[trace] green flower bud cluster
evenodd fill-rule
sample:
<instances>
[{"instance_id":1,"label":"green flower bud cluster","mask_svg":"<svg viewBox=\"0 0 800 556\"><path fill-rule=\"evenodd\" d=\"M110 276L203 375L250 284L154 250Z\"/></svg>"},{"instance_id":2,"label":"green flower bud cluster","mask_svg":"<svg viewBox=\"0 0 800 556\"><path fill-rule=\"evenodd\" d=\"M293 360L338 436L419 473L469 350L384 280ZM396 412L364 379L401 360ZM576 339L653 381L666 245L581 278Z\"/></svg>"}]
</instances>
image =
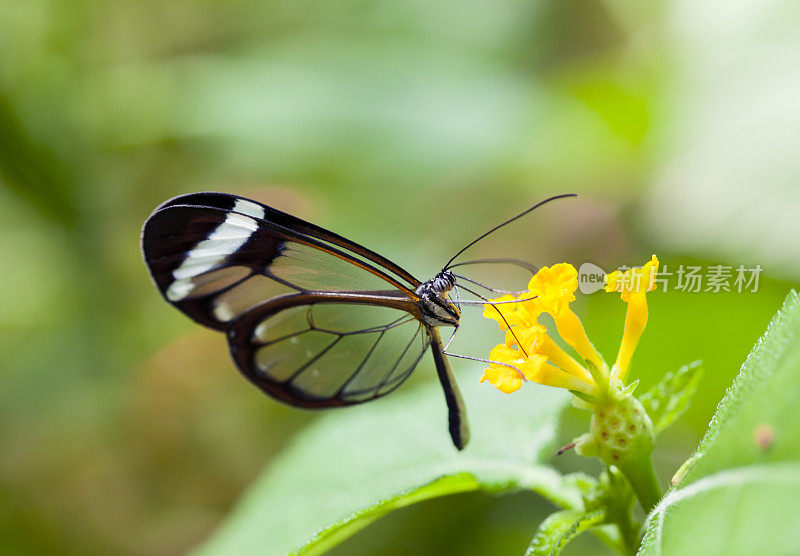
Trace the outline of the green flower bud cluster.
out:
<instances>
[{"instance_id":1,"label":"green flower bud cluster","mask_svg":"<svg viewBox=\"0 0 800 556\"><path fill-rule=\"evenodd\" d=\"M628 460L638 460L644 452L648 458L654 447L654 433L652 423L641 403L632 395L611 391L608 397L597 402L592 408L593 412L590 431L579 439L576 449L582 456L597 457L607 464L623 467Z\"/></svg>"},{"instance_id":2,"label":"green flower bud cluster","mask_svg":"<svg viewBox=\"0 0 800 556\"><path fill-rule=\"evenodd\" d=\"M643 506L649 509L657 502L661 495L657 480L653 472L651 457L654 446L655 434L652 422L641 402L632 395L637 383L625 387L619 379L612 379L603 394L590 400L586 398L579 400L576 405L592 411L590 431L576 439L576 452L587 457L596 457L608 465L618 468L629 481Z\"/></svg>"}]
</instances>

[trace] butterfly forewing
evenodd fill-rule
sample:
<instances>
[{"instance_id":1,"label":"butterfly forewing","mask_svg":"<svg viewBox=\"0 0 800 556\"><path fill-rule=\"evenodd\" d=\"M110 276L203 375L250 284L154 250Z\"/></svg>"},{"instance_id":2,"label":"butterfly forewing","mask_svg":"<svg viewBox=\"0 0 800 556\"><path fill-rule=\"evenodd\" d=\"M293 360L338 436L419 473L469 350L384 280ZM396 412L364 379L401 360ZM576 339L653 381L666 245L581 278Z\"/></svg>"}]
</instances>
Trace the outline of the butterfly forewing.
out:
<instances>
[{"instance_id":1,"label":"butterfly forewing","mask_svg":"<svg viewBox=\"0 0 800 556\"><path fill-rule=\"evenodd\" d=\"M414 315L403 309L389 306L324 301L314 297L300 294L265 304L251 311L231 327L229 335L233 355L241 371L253 382L267 392L294 405L320 407L361 403L390 392L407 378L429 346L430 337L426 328Z\"/></svg>"},{"instance_id":2,"label":"butterfly forewing","mask_svg":"<svg viewBox=\"0 0 800 556\"><path fill-rule=\"evenodd\" d=\"M201 324L225 331L233 321L255 306L278 296L301 292L373 291L400 291L413 298L418 281L400 268L363 247L313 225L252 201L229 195L213 193L198 193L177 198L159 207L145 225L142 241L146 260L156 283L166 299Z\"/></svg>"}]
</instances>

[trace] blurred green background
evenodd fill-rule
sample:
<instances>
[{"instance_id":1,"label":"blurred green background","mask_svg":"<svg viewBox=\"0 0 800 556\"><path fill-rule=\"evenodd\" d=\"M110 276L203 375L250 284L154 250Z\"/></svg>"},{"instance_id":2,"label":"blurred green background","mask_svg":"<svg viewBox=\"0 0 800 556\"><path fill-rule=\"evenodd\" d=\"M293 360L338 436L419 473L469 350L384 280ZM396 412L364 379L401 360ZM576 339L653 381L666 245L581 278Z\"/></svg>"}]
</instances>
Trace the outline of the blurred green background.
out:
<instances>
[{"instance_id":1,"label":"blurred green background","mask_svg":"<svg viewBox=\"0 0 800 556\"><path fill-rule=\"evenodd\" d=\"M7 553L176 555L206 538L250 482L315 414L283 407L247 384L229 362L224 336L200 329L164 303L147 277L138 246L140 225L157 204L177 193L216 189L248 195L321 224L380 251L423 279L430 277L453 252L482 231L551 193L578 192L580 199L552 205L473 250L473 255L516 256L541 264L590 261L606 268L643 263L652 251L673 270L680 264L763 266L757 293L659 293L651 295L651 319L631 371L648 388L665 372L695 359L705 360L706 374L690 413L660 439L656 464L665 481L691 452L737 369L787 292L800 282L800 156L800 14L796 3L778 0L643 2L585 0L422 2L300 0L296 1L7 0L0 3L0 486L0 551ZM529 493L497 498L473 493L425 503L382 519L337 549L336 554L521 553L550 506ZM625 311L617 296L597 294L579 300L578 311L602 353L614 358ZM458 349L478 356L501 338L475 311ZM565 443L586 424L586 415L570 409L563 434ZM432 361L426 357L407 389L431 380ZM459 381L477 381L481 368L455 362ZM594 469L573 454L555 462L564 469ZM602 550L589 537L570 550Z\"/></svg>"}]
</instances>

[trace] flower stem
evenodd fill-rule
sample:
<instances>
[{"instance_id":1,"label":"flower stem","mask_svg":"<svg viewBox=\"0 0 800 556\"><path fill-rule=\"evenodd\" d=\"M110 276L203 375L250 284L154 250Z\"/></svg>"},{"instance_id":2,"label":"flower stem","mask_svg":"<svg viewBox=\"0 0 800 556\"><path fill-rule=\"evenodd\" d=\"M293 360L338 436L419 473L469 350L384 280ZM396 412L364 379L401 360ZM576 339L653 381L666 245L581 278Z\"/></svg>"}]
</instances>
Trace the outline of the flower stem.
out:
<instances>
[{"instance_id":1,"label":"flower stem","mask_svg":"<svg viewBox=\"0 0 800 556\"><path fill-rule=\"evenodd\" d=\"M632 514L635 495L629 482L624 476L619 468L607 466L605 471L601 478L601 482L605 483L604 493L600 502L605 508L607 519L607 523L614 524L619 532L619 538L613 547L621 554L625 556L634 556L639 548L639 526L635 521ZM607 478L607 483L603 480Z\"/></svg>"},{"instance_id":2,"label":"flower stem","mask_svg":"<svg viewBox=\"0 0 800 556\"><path fill-rule=\"evenodd\" d=\"M630 460L619 466L620 470L629 482L642 508L647 515L656 505L662 496L662 492L657 480L654 469L650 452L642 452L640 457Z\"/></svg>"},{"instance_id":3,"label":"flower stem","mask_svg":"<svg viewBox=\"0 0 800 556\"><path fill-rule=\"evenodd\" d=\"M627 514L620 516L620 519L616 523L620 533L622 544L623 554L630 555L636 554L639 546L639 541L638 532L633 524L629 511Z\"/></svg>"}]
</instances>

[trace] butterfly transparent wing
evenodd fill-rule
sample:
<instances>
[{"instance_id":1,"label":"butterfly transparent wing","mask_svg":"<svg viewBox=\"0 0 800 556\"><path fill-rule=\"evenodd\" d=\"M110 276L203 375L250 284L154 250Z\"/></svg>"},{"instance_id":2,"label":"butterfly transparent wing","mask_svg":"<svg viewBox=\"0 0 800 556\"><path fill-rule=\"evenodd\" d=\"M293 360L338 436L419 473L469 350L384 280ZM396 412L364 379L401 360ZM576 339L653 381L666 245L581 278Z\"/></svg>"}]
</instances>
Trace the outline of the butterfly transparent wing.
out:
<instances>
[{"instance_id":1,"label":"butterfly transparent wing","mask_svg":"<svg viewBox=\"0 0 800 556\"><path fill-rule=\"evenodd\" d=\"M159 207L147 221L142 236L144 258L161 293L169 302L200 323L219 330L226 330L231 323L252 308L278 296L311 292L402 292L410 299L415 299L414 290L419 283L414 277L381 256L326 230L256 202L230 195L214 193L200 193L179 197Z\"/></svg>"},{"instance_id":2,"label":"butterfly transparent wing","mask_svg":"<svg viewBox=\"0 0 800 556\"><path fill-rule=\"evenodd\" d=\"M256 308L234 324L228 333L233 355L239 368L249 379L268 393L291 404L309 407L325 407L361 403L388 393L405 381L430 345L430 336L426 327L412 314L400 308L378 305L337 302L324 302L310 296L297 295L289 302L285 299Z\"/></svg>"}]
</instances>

